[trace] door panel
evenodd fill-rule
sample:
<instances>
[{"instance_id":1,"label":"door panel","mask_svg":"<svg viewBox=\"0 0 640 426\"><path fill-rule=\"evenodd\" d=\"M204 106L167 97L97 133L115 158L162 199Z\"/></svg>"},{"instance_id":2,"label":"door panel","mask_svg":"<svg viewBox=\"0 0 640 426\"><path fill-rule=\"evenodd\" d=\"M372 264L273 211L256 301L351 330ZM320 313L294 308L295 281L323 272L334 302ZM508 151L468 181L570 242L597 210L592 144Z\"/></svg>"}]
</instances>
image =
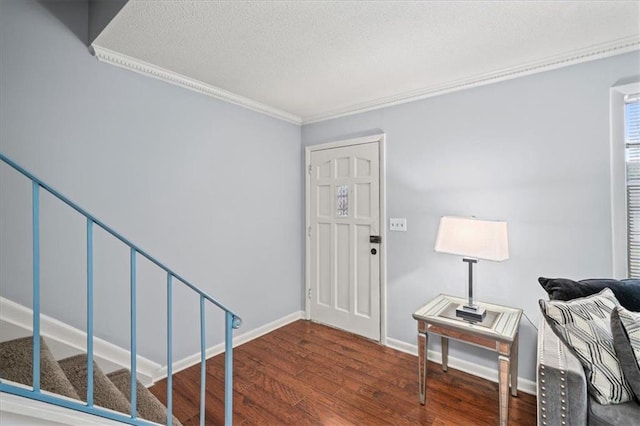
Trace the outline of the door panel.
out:
<instances>
[{"instance_id":1,"label":"door panel","mask_svg":"<svg viewBox=\"0 0 640 426\"><path fill-rule=\"evenodd\" d=\"M355 184L356 204L356 209L355 214L356 218L361 219L366 219L371 218L371 183L361 183L359 184Z\"/></svg>"},{"instance_id":2,"label":"door panel","mask_svg":"<svg viewBox=\"0 0 640 426\"><path fill-rule=\"evenodd\" d=\"M311 152L310 187L310 275L311 297L310 305L311 319L353 332L376 340L380 340L380 263L379 244L370 242L370 236L379 234L379 143L367 143Z\"/></svg>"},{"instance_id":3,"label":"door panel","mask_svg":"<svg viewBox=\"0 0 640 426\"><path fill-rule=\"evenodd\" d=\"M357 250L358 256L356 263L356 297L355 314L367 318L371 316L371 267L372 269L371 259L369 238L370 234L370 227L365 225L357 225L356 229L357 231L356 240L361 249Z\"/></svg>"},{"instance_id":4,"label":"door panel","mask_svg":"<svg viewBox=\"0 0 640 426\"><path fill-rule=\"evenodd\" d=\"M317 229L318 229L317 248L317 302L327 307L331 307L332 284L331 269L332 271L331 252L332 239L331 236L331 225L326 223L319 223Z\"/></svg>"},{"instance_id":5,"label":"door panel","mask_svg":"<svg viewBox=\"0 0 640 426\"><path fill-rule=\"evenodd\" d=\"M350 299L349 289L350 273L350 251L351 242L349 224L336 224L336 263L336 309L349 313Z\"/></svg>"}]
</instances>

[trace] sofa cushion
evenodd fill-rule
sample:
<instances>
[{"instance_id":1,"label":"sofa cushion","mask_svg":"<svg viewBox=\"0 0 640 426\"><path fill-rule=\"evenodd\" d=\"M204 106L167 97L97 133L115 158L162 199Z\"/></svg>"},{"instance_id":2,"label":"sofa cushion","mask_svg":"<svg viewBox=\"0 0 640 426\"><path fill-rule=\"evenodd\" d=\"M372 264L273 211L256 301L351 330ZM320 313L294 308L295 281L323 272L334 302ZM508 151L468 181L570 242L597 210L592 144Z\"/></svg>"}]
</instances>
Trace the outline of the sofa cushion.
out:
<instances>
[{"instance_id":1,"label":"sofa cushion","mask_svg":"<svg viewBox=\"0 0 640 426\"><path fill-rule=\"evenodd\" d=\"M566 301L595 294L601 291L605 288L610 288L613 292L620 305L631 311L640 312L640 280L635 280L593 279L589 279L578 281L562 278L549 278L541 277L537 280L548 294L551 300L561 300Z\"/></svg>"},{"instance_id":2,"label":"sofa cushion","mask_svg":"<svg viewBox=\"0 0 640 426\"><path fill-rule=\"evenodd\" d=\"M611 325L614 342L614 347L621 364L624 374L637 398L640 400L640 313L633 313L621 307L619 307L612 312L611 319Z\"/></svg>"},{"instance_id":3,"label":"sofa cushion","mask_svg":"<svg viewBox=\"0 0 640 426\"><path fill-rule=\"evenodd\" d=\"M617 404L633 400L634 394L628 382L625 378L614 348L610 322L611 312L619 305L611 290L607 288L595 295L568 301L539 301L541 309L552 329L576 356L580 361L585 369L589 392L598 403L605 404Z\"/></svg>"},{"instance_id":4,"label":"sofa cushion","mask_svg":"<svg viewBox=\"0 0 640 426\"><path fill-rule=\"evenodd\" d=\"M589 398L588 405L588 426L617 426L638 424L637 422L640 417L640 405L633 401L615 405L604 405L596 403L592 398ZM568 423L567 424L572 425L575 423Z\"/></svg>"}]
</instances>

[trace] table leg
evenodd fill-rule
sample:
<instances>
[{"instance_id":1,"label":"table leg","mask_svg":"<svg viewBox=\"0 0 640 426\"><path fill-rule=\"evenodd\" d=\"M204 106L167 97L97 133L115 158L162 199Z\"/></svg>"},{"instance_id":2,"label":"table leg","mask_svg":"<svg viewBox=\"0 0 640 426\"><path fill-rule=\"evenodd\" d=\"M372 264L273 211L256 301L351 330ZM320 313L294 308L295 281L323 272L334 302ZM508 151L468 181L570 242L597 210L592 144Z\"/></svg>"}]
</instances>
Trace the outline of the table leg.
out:
<instances>
[{"instance_id":1,"label":"table leg","mask_svg":"<svg viewBox=\"0 0 640 426\"><path fill-rule=\"evenodd\" d=\"M499 412L500 420L499 422L500 426L507 426L508 422L509 384L510 357L507 355L500 354L498 358L499 362Z\"/></svg>"},{"instance_id":2,"label":"table leg","mask_svg":"<svg viewBox=\"0 0 640 426\"><path fill-rule=\"evenodd\" d=\"M511 347L511 356L510 354L511 364L510 374L511 378L510 380L511 394L513 396L517 396L518 376L518 335L516 335Z\"/></svg>"},{"instance_id":3,"label":"table leg","mask_svg":"<svg viewBox=\"0 0 640 426\"><path fill-rule=\"evenodd\" d=\"M442 336L441 339L442 361L442 370L446 372L448 367L448 345L449 339L446 337Z\"/></svg>"},{"instance_id":4,"label":"table leg","mask_svg":"<svg viewBox=\"0 0 640 426\"><path fill-rule=\"evenodd\" d=\"M426 399L426 390L427 368L427 353L428 337L426 332L418 332L418 349L419 355L418 360L419 364L418 368L419 376L419 391L420 403L424 406Z\"/></svg>"}]
</instances>

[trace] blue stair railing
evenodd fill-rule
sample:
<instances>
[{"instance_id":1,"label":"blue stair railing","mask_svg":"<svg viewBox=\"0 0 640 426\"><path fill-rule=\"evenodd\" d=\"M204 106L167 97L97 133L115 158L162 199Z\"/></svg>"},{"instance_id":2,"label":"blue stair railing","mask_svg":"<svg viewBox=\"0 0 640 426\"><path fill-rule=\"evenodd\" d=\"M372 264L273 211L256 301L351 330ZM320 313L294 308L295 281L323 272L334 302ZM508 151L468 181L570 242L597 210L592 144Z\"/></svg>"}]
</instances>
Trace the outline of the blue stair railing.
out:
<instances>
[{"instance_id":1,"label":"blue stair railing","mask_svg":"<svg viewBox=\"0 0 640 426\"><path fill-rule=\"evenodd\" d=\"M233 329L240 328L241 320L235 313L156 259L41 180L0 152L0 160L32 181L33 286L33 380L32 389L17 386L0 380L0 391L40 401L133 425L149 425L154 424L137 417L136 389L137 371L136 365L137 355L136 322L137 315L136 292L136 258L142 256L166 272L167 314L167 425L172 425L172 374L173 350L172 346L173 332L172 322L173 316L173 295L174 279L199 295L200 303L200 363L201 367L200 394L200 424L205 425L206 368L205 304L210 303L225 312L225 382L224 391L225 425L231 425L233 418L233 344ZM86 403L78 402L40 391L40 228L40 189L44 189L86 218L87 260L87 317L86 321L87 333L87 394ZM93 339L94 335L93 318L93 230L96 225L119 240L130 248L130 300L131 392L131 414L127 415L94 406L93 359Z\"/></svg>"}]
</instances>

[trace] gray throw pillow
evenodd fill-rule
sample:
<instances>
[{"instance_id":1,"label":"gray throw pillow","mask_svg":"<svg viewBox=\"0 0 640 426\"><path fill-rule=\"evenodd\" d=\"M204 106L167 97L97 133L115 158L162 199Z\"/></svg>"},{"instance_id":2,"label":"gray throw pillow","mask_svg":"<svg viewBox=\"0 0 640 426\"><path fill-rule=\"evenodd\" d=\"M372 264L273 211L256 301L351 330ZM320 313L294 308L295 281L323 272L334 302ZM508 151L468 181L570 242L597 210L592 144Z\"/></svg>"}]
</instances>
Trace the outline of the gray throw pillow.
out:
<instances>
[{"instance_id":1,"label":"gray throw pillow","mask_svg":"<svg viewBox=\"0 0 640 426\"><path fill-rule=\"evenodd\" d=\"M552 329L558 336L577 357L585 370L590 395L602 405L623 403L635 399L631 387L625 377L621 366L614 349L610 321L611 314L619 305L612 291L608 288L595 295L568 301L539 301L542 312Z\"/></svg>"},{"instance_id":2,"label":"gray throw pillow","mask_svg":"<svg viewBox=\"0 0 640 426\"><path fill-rule=\"evenodd\" d=\"M620 305L631 311L640 312L640 280L634 279L619 280L611 279L587 279L578 281L562 278L547 278L541 277L537 279L541 285L548 294L550 300L559 300L566 301L581 297L586 297L600 292L605 288L610 288L613 292Z\"/></svg>"},{"instance_id":3,"label":"gray throw pillow","mask_svg":"<svg viewBox=\"0 0 640 426\"><path fill-rule=\"evenodd\" d=\"M614 342L614 348L619 359L626 378L636 396L640 401L640 313L631 312L622 307L619 307L612 312L611 321L611 326Z\"/></svg>"}]
</instances>

